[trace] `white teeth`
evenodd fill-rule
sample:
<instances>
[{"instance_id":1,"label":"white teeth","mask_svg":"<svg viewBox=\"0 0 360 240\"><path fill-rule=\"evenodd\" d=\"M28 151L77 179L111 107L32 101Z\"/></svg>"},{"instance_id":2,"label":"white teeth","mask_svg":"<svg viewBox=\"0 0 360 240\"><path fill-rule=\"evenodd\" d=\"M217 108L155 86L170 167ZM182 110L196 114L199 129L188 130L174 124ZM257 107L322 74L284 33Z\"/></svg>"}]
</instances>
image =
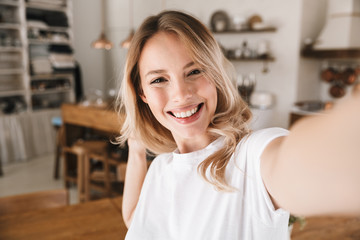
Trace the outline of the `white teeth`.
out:
<instances>
[{"instance_id":1,"label":"white teeth","mask_svg":"<svg viewBox=\"0 0 360 240\"><path fill-rule=\"evenodd\" d=\"M196 113L198 111L198 107L194 107L196 108L189 110L185 112L176 112L178 113L173 112L173 114L174 114L176 118L184 118L189 117Z\"/></svg>"}]
</instances>

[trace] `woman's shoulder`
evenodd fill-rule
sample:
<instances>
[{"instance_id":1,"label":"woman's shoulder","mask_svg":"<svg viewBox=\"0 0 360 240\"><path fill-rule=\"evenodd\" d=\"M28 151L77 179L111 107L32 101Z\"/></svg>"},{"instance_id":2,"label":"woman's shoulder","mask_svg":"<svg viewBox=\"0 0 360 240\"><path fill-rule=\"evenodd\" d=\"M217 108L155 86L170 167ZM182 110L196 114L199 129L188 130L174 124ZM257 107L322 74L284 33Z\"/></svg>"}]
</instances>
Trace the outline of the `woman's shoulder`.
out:
<instances>
[{"instance_id":1,"label":"woman's shoulder","mask_svg":"<svg viewBox=\"0 0 360 240\"><path fill-rule=\"evenodd\" d=\"M266 128L257 130L250 133L250 136L252 136L252 138L274 138L282 136L285 136L289 134L289 130L279 127L269 127L271 128Z\"/></svg>"},{"instance_id":2,"label":"woman's shoulder","mask_svg":"<svg viewBox=\"0 0 360 240\"><path fill-rule=\"evenodd\" d=\"M163 168L171 162L172 158L172 153L162 153L160 154L155 156L151 163L151 168L156 171L161 171L162 167Z\"/></svg>"},{"instance_id":3,"label":"woman's shoulder","mask_svg":"<svg viewBox=\"0 0 360 240\"><path fill-rule=\"evenodd\" d=\"M260 157L261 154L268 144L273 140L279 137L287 136L289 134L289 130L283 128L277 127L273 127L269 128L266 128L254 131L251 132L242 139L241 140L238 145L235 151L239 154L240 153L248 155L255 155L255 157Z\"/></svg>"},{"instance_id":4,"label":"woman's shoulder","mask_svg":"<svg viewBox=\"0 0 360 240\"><path fill-rule=\"evenodd\" d=\"M276 127L272 127L270 128L265 128L250 132L249 134L242 139L242 142L249 142L252 144L256 145L256 147L259 147L259 145L266 145L274 139L280 137L286 136L289 134L289 130L288 130L284 128Z\"/></svg>"},{"instance_id":5,"label":"woman's shoulder","mask_svg":"<svg viewBox=\"0 0 360 240\"><path fill-rule=\"evenodd\" d=\"M167 162L171 160L173 153L169 152L171 153L163 153L156 155L154 159L153 158L153 162L158 162L162 163L163 162Z\"/></svg>"}]
</instances>

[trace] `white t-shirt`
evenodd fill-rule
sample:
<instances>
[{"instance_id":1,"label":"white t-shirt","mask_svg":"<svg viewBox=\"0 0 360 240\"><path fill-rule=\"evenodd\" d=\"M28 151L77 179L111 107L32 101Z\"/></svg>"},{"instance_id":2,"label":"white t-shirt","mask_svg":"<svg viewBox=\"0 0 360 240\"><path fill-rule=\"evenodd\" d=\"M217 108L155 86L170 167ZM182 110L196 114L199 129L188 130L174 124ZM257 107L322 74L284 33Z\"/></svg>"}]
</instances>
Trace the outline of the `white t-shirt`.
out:
<instances>
[{"instance_id":1,"label":"white t-shirt","mask_svg":"<svg viewBox=\"0 0 360 240\"><path fill-rule=\"evenodd\" d=\"M187 240L266 240L285 240L288 236L288 227L289 213L281 209L275 210L262 180L260 169L260 156L267 144L276 137L287 135L289 131L279 128L271 128L257 131L242 139L226 168L226 179L231 186L236 187L239 191L231 192L220 192L202 178L197 171L198 164L214 152L223 146L223 138L219 138L201 150L184 154L174 153L161 154L153 161L146 176L132 222L126 237L127 240L141 239L168 240L176 239Z\"/></svg>"}]
</instances>

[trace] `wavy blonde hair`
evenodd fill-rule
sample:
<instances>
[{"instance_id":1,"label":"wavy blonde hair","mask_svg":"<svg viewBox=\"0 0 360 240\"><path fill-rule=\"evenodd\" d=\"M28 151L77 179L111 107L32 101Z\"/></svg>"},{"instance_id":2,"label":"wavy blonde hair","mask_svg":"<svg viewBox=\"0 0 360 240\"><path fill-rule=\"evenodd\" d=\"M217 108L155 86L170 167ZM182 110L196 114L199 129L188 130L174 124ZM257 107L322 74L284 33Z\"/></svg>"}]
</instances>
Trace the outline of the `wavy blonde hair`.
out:
<instances>
[{"instance_id":1,"label":"wavy blonde hair","mask_svg":"<svg viewBox=\"0 0 360 240\"><path fill-rule=\"evenodd\" d=\"M140 97L142 93L139 69L139 61L141 53L147 41L158 32L167 32L176 34L181 41L189 51L192 59L203 69L205 76L216 85L218 100L216 110L207 130L215 138L224 136L224 146L199 164L198 171L204 178L219 190L229 191L233 189L225 180L225 168L235 150L237 144L243 137L249 133L248 123L252 115L247 105L241 98L236 90L234 82L234 73L232 65L224 56L216 41L209 30L200 21L189 15L178 11L165 11L155 16L148 17L139 28L135 34L128 52L121 88L117 100L119 113L126 114L121 131L121 135L116 139L123 145L129 137L133 136L142 141L145 147L155 154L159 154L174 151L177 147L171 132L159 123L155 118L147 104L144 103Z\"/></svg>"}]
</instances>

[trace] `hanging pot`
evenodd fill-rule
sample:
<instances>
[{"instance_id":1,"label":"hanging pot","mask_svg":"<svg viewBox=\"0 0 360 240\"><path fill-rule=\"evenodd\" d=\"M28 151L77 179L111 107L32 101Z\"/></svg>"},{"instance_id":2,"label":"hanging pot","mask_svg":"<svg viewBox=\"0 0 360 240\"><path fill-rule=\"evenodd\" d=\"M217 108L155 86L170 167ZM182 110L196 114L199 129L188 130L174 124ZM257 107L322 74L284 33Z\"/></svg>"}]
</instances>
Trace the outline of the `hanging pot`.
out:
<instances>
[{"instance_id":1,"label":"hanging pot","mask_svg":"<svg viewBox=\"0 0 360 240\"><path fill-rule=\"evenodd\" d=\"M334 81L337 77L337 72L334 68L330 67L329 67L325 69L321 72L321 79L328 83L330 83Z\"/></svg>"},{"instance_id":2,"label":"hanging pot","mask_svg":"<svg viewBox=\"0 0 360 240\"><path fill-rule=\"evenodd\" d=\"M337 83L333 85L332 85L329 90L330 95L335 98L339 98L343 97L346 93L346 89L345 89L344 85Z\"/></svg>"},{"instance_id":3,"label":"hanging pot","mask_svg":"<svg viewBox=\"0 0 360 240\"><path fill-rule=\"evenodd\" d=\"M348 68L344 70L341 75L341 79L343 83L347 85L351 85L356 81L357 75L355 70L351 68Z\"/></svg>"}]
</instances>

